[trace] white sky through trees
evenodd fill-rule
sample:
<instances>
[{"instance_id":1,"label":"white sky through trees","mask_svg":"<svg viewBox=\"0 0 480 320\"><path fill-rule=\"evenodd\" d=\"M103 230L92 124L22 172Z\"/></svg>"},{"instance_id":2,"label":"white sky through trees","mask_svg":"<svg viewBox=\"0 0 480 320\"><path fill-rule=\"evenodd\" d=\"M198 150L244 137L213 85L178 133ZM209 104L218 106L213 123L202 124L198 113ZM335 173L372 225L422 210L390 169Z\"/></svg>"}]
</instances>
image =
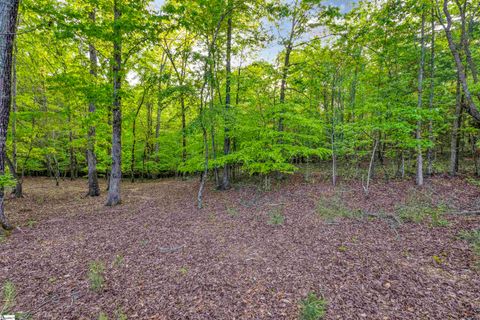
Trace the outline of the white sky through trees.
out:
<instances>
[{"instance_id":1,"label":"white sky through trees","mask_svg":"<svg viewBox=\"0 0 480 320\"><path fill-rule=\"evenodd\" d=\"M282 50L282 46L278 44L278 41L274 41L267 45L267 47L260 51L258 58L270 61L274 60L278 53ZM327 4L334 5L339 7L341 12L349 11L357 1L355 0L328 0L324 2ZM154 4L156 8L160 9L163 4L164 4L166 0L154 0ZM290 2L294 0L292 0L286 0ZM289 28L285 28L286 30ZM282 32L282 30L279 31Z\"/></svg>"}]
</instances>

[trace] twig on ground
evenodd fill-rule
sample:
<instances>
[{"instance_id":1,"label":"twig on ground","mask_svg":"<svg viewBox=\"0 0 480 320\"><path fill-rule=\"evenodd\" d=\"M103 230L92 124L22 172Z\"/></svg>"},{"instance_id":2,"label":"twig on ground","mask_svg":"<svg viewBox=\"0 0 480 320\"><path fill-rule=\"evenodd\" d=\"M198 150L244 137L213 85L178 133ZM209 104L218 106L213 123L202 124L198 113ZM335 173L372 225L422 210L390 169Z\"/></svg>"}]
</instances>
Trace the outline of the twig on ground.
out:
<instances>
[{"instance_id":1,"label":"twig on ground","mask_svg":"<svg viewBox=\"0 0 480 320\"><path fill-rule=\"evenodd\" d=\"M174 247L163 247L159 248L160 252L165 253L169 253L177 251L181 249L187 245L183 244L182 245Z\"/></svg>"}]
</instances>

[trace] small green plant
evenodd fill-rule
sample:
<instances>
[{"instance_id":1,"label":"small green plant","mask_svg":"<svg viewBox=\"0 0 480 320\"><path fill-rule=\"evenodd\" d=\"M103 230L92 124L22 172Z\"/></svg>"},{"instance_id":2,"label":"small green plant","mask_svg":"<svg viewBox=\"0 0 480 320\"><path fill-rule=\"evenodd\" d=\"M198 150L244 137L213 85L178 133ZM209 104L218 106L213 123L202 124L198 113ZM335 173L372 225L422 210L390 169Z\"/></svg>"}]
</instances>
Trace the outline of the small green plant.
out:
<instances>
[{"instance_id":1,"label":"small green plant","mask_svg":"<svg viewBox=\"0 0 480 320\"><path fill-rule=\"evenodd\" d=\"M102 311L99 315L98 320L108 320L108 316L103 312Z\"/></svg>"},{"instance_id":2,"label":"small green plant","mask_svg":"<svg viewBox=\"0 0 480 320\"><path fill-rule=\"evenodd\" d=\"M33 219L29 219L27 223L27 225L29 228L33 228L37 223L37 221Z\"/></svg>"},{"instance_id":3,"label":"small green plant","mask_svg":"<svg viewBox=\"0 0 480 320\"><path fill-rule=\"evenodd\" d=\"M91 290L96 291L94 292L99 292L103 289L104 283L104 268L105 270L104 264L100 261L92 261L94 262L90 262L88 276Z\"/></svg>"},{"instance_id":4,"label":"small green plant","mask_svg":"<svg viewBox=\"0 0 480 320\"><path fill-rule=\"evenodd\" d=\"M441 252L437 255L433 255L432 258L435 264L439 266L444 265L446 262L448 255L446 252Z\"/></svg>"},{"instance_id":5,"label":"small green plant","mask_svg":"<svg viewBox=\"0 0 480 320\"><path fill-rule=\"evenodd\" d=\"M350 209L346 206L338 195L334 195L328 198L323 196L318 202L316 208L318 214L323 218L329 221L333 220L340 217L353 218L359 216L360 212L356 211Z\"/></svg>"},{"instance_id":6,"label":"small green plant","mask_svg":"<svg viewBox=\"0 0 480 320\"><path fill-rule=\"evenodd\" d=\"M449 221L443 218L444 213L446 212L446 208L443 206L439 206L435 208L430 209L428 213L430 215L431 221L431 225L434 227L445 227L449 225Z\"/></svg>"},{"instance_id":7,"label":"small green plant","mask_svg":"<svg viewBox=\"0 0 480 320\"><path fill-rule=\"evenodd\" d=\"M403 222L422 223L428 219L432 227L441 227L448 226L449 222L443 218L443 216L447 210L446 206L442 204L438 205L434 205L431 200L417 196L409 198L405 204L396 208L396 212L399 217Z\"/></svg>"},{"instance_id":8,"label":"small green plant","mask_svg":"<svg viewBox=\"0 0 480 320\"><path fill-rule=\"evenodd\" d=\"M25 312L27 313L21 312L17 312L19 313L15 313L15 320L31 320L33 317L31 313Z\"/></svg>"},{"instance_id":9,"label":"small green plant","mask_svg":"<svg viewBox=\"0 0 480 320\"><path fill-rule=\"evenodd\" d=\"M316 294L312 292L308 294L307 298L302 301L300 305L300 320L317 320L321 319L325 316L327 303L323 298L319 298Z\"/></svg>"},{"instance_id":10,"label":"small green plant","mask_svg":"<svg viewBox=\"0 0 480 320\"><path fill-rule=\"evenodd\" d=\"M0 243L1 243L7 240L10 235L11 235L12 231L10 230L1 230L0 228Z\"/></svg>"},{"instance_id":11,"label":"small green plant","mask_svg":"<svg viewBox=\"0 0 480 320\"><path fill-rule=\"evenodd\" d=\"M480 229L475 229L473 230L464 230L459 233L459 238L466 241L470 243L472 249L476 259L476 264L480 269Z\"/></svg>"},{"instance_id":12,"label":"small green plant","mask_svg":"<svg viewBox=\"0 0 480 320\"><path fill-rule=\"evenodd\" d=\"M349 249L344 245L342 245L338 247L338 251L343 252L345 252Z\"/></svg>"},{"instance_id":13,"label":"small green plant","mask_svg":"<svg viewBox=\"0 0 480 320\"><path fill-rule=\"evenodd\" d=\"M126 314L124 313L123 312L121 309L118 309L116 313L117 320L127 320L128 318Z\"/></svg>"},{"instance_id":14,"label":"small green plant","mask_svg":"<svg viewBox=\"0 0 480 320\"><path fill-rule=\"evenodd\" d=\"M227 212L229 216L234 217L238 216L238 212L237 209L229 207L228 209L227 207Z\"/></svg>"},{"instance_id":15,"label":"small green plant","mask_svg":"<svg viewBox=\"0 0 480 320\"><path fill-rule=\"evenodd\" d=\"M11 311L10 309L15 305L16 293L16 289L14 283L11 281L6 281L3 285L2 292L3 304L3 308L4 309L0 310L0 314Z\"/></svg>"},{"instance_id":16,"label":"small green plant","mask_svg":"<svg viewBox=\"0 0 480 320\"><path fill-rule=\"evenodd\" d=\"M117 268L123 265L124 261L124 259L123 255L119 254L118 253L115 257L114 262L113 260L112 266L115 268Z\"/></svg>"},{"instance_id":17,"label":"small green plant","mask_svg":"<svg viewBox=\"0 0 480 320\"><path fill-rule=\"evenodd\" d=\"M213 222L212 223L216 222L216 215L214 211L210 211L212 212L209 212L208 217L209 222Z\"/></svg>"},{"instance_id":18,"label":"small green plant","mask_svg":"<svg viewBox=\"0 0 480 320\"><path fill-rule=\"evenodd\" d=\"M273 225L283 225L285 218L282 211L284 210L281 208L276 208L271 210L270 210L268 214L269 219L268 220L268 224Z\"/></svg>"},{"instance_id":19,"label":"small green plant","mask_svg":"<svg viewBox=\"0 0 480 320\"><path fill-rule=\"evenodd\" d=\"M467 182L471 185L475 186L480 187L480 180L478 179L474 179L476 178L469 177L468 179L467 177Z\"/></svg>"},{"instance_id":20,"label":"small green plant","mask_svg":"<svg viewBox=\"0 0 480 320\"><path fill-rule=\"evenodd\" d=\"M188 273L188 269L185 267L181 267L179 270L180 274L185 275Z\"/></svg>"}]
</instances>

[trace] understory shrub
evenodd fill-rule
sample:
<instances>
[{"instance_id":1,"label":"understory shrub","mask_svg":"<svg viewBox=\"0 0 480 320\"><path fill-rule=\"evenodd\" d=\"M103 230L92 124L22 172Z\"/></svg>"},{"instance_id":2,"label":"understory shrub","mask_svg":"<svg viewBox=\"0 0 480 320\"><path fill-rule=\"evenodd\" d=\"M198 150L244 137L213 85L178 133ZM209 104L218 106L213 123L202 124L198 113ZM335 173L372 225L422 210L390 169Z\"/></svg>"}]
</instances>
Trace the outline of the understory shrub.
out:
<instances>
[{"instance_id":1,"label":"understory shrub","mask_svg":"<svg viewBox=\"0 0 480 320\"><path fill-rule=\"evenodd\" d=\"M475 255L476 259L476 264L480 269L480 227L479 229L469 230L471 231L465 230L461 231L459 234L459 238L468 242L469 242Z\"/></svg>"},{"instance_id":2,"label":"understory shrub","mask_svg":"<svg viewBox=\"0 0 480 320\"><path fill-rule=\"evenodd\" d=\"M432 201L427 200L417 196L418 197L410 197L404 205L397 206L395 210L397 214L403 222L407 222L420 223L429 220L430 224L435 227L440 227L448 225L448 221L443 218L443 216L447 210L446 206L442 204L438 205L433 204Z\"/></svg>"},{"instance_id":3,"label":"understory shrub","mask_svg":"<svg viewBox=\"0 0 480 320\"><path fill-rule=\"evenodd\" d=\"M306 299L302 300L300 307L300 320L317 320L321 319L325 316L327 304L323 298L319 298L315 293L311 292L308 295Z\"/></svg>"},{"instance_id":4,"label":"understory shrub","mask_svg":"<svg viewBox=\"0 0 480 320\"><path fill-rule=\"evenodd\" d=\"M88 276L91 290L96 291L94 292L99 292L103 289L104 283L104 272L105 268L103 263L100 261L92 261L94 262L90 262Z\"/></svg>"},{"instance_id":5,"label":"understory shrub","mask_svg":"<svg viewBox=\"0 0 480 320\"><path fill-rule=\"evenodd\" d=\"M336 218L346 217L347 218L354 218L360 215L360 212L352 210L346 206L339 195L336 194L330 197L323 197L318 200L316 208L318 214L323 218L327 220L333 220Z\"/></svg>"},{"instance_id":6,"label":"understory shrub","mask_svg":"<svg viewBox=\"0 0 480 320\"><path fill-rule=\"evenodd\" d=\"M10 309L15 305L16 293L16 289L14 283L11 281L7 280L3 285L2 289L2 293L3 307L0 311L0 315L3 314L8 313L12 310Z\"/></svg>"}]
</instances>

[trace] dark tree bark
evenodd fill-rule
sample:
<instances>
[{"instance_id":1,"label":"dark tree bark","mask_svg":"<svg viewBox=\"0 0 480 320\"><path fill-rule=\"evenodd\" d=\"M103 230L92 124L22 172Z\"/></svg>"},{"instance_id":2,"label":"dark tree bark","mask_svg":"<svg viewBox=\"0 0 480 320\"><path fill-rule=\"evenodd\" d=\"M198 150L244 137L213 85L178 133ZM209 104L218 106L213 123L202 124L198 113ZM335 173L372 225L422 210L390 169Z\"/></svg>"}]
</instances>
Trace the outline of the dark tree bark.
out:
<instances>
[{"instance_id":1,"label":"dark tree bark","mask_svg":"<svg viewBox=\"0 0 480 320\"><path fill-rule=\"evenodd\" d=\"M229 15L227 22L227 37L226 60L226 78L225 113L224 141L224 155L227 156L230 154L231 139L230 136L230 115L231 93L231 62L232 40L232 14L231 9ZM222 180L221 189L226 190L230 188L231 167L227 162L224 166L224 170ZM232 5L231 1L227 2L230 8Z\"/></svg>"},{"instance_id":2,"label":"dark tree bark","mask_svg":"<svg viewBox=\"0 0 480 320\"><path fill-rule=\"evenodd\" d=\"M130 168L131 180L132 184L135 180L135 157L136 137L136 124L137 118L142 107L144 103L145 97L148 90L144 89L142 96L135 114L132 126L132 130L133 140L131 152L131 164Z\"/></svg>"},{"instance_id":3,"label":"dark tree bark","mask_svg":"<svg viewBox=\"0 0 480 320\"><path fill-rule=\"evenodd\" d=\"M290 56L293 49L293 45L292 43L293 39L293 35L295 22L293 22L292 27L292 31L290 39L289 39L285 49L285 54L284 63L282 71L282 75L280 91L280 98L279 103L282 105L284 104L285 100L287 83L287 79L290 66ZM279 131L284 131L283 115L281 114L279 120ZM283 106L282 107L281 113L284 113L283 112Z\"/></svg>"},{"instance_id":4,"label":"dark tree bark","mask_svg":"<svg viewBox=\"0 0 480 320\"><path fill-rule=\"evenodd\" d=\"M113 97L112 112L113 116L112 129L112 164L109 185L108 196L106 206L115 206L121 202L120 191L120 186L122 174L121 169L121 127L122 123L121 108L121 92L122 72L122 36L120 26L121 11L119 5L118 0L114 0L114 5L113 50Z\"/></svg>"},{"instance_id":5,"label":"dark tree bark","mask_svg":"<svg viewBox=\"0 0 480 320\"><path fill-rule=\"evenodd\" d=\"M100 190L98 182L98 177L96 165L95 143L96 129L95 125L91 125L88 132L87 162L88 168L88 196L94 197L100 195ZM91 42L89 45L90 73L94 79L97 77L97 53L95 48ZM89 107L89 113L93 115L96 110L94 95L90 98ZM95 24L96 16L95 8L90 13L90 19L93 24Z\"/></svg>"},{"instance_id":6,"label":"dark tree bark","mask_svg":"<svg viewBox=\"0 0 480 320\"><path fill-rule=\"evenodd\" d=\"M451 176L455 176L458 170L459 142L459 132L461 124L462 100L462 95L460 82L459 75L457 75L458 79L457 78L456 99L456 105L454 119L452 129L451 137L450 160L450 165L449 172Z\"/></svg>"},{"instance_id":7,"label":"dark tree bark","mask_svg":"<svg viewBox=\"0 0 480 320\"><path fill-rule=\"evenodd\" d=\"M10 109L12 95L12 75L13 53L13 49L15 38L17 17L19 0L4 0L0 2L0 175L5 175L6 140L9 123ZM0 185L0 223L3 228L10 231L13 227L8 221L4 211L4 188Z\"/></svg>"}]
</instances>

